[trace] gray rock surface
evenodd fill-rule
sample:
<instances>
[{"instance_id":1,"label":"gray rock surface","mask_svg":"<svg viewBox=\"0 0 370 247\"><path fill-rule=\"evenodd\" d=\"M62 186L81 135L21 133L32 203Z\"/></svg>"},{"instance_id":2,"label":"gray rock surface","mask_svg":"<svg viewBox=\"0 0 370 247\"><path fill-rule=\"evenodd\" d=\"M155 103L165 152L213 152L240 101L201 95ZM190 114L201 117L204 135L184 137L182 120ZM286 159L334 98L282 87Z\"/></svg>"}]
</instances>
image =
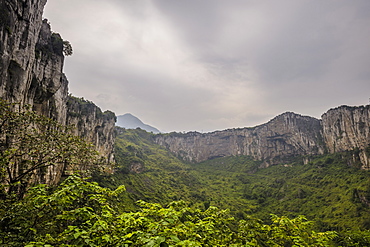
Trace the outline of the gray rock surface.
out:
<instances>
[{"instance_id":1,"label":"gray rock surface","mask_svg":"<svg viewBox=\"0 0 370 247\"><path fill-rule=\"evenodd\" d=\"M114 128L115 120L114 114L110 112L103 113L96 105L72 98L68 94L68 81L63 72L64 57L63 52L63 40L59 34L53 33L47 20L42 20L43 10L47 0L0 0L0 98L23 105L30 105L36 112L56 120L62 124L75 126L73 133L94 144L96 148L106 159L108 166L113 160ZM45 179L51 184L59 179L63 168L57 167L49 167L47 173L49 177Z\"/></svg>"},{"instance_id":2,"label":"gray rock surface","mask_svg":"<svg viewBox=\"0 0 370 247\"><path fill-rule=\"evenodd\" d=\"M331 153L358 149L358 157L363 165L362 169L370 169L370 156L369 152L366 152L370 144L370 105L365 106L352 107L348 106L341 106L335 109L331 109L322 115L323 127L323 132L326 146Z\"/></svg>"},{"instance_id":3,"label":"gray rock surface","mask_svg":"<svg viewBox=\"0 0 370 247\"><path fill-rule=\"evenodd\" d=\"M195 132L183 134L174 133L170 134L157 135L155 140L159 144L164 146L185 160L193 162L198 162L217 157L241 155L248 155L258 160L263 160L265 166L281 162L281 159L290 156L318 154L324 153L324 148L322 145L321 121L317 119L288 112L276 117L267 123L251 128L232 129L203 134Z\"/></svg>"},{"instance_id":4,"label":"gray rock surface","mask_svg":"<svg viewBox=\"0 0 370 247\"><path fill-rule=\"evenodd\" d=\"M191 162L200 162L217 157L243 155L248 155L257 160L262 160L264 167L283 162L288 158L300 155L314 155L354 150L358 150L357 155L354 159L359 159L362 164L362 169L370 169L370 156L367 150L370 144L370 105L355 107L343 106L330 110L322 116L322 120L317 119L288 112L278 116L267 123L251 128L232 129L203 134L196 132L191 132L183 134L179 133L162 134L155 137L155 141L177 155L178 157Z\"/></svg>"}]
</instances>

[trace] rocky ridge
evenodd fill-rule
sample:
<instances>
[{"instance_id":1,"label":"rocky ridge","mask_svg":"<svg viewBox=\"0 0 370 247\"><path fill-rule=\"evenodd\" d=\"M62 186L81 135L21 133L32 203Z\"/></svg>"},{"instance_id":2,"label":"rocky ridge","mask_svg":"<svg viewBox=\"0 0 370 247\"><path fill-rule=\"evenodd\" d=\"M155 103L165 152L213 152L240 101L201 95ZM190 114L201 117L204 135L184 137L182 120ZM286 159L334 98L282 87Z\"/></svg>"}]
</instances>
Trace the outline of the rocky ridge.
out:
<instances>
[{"instance_id":1,"label":"rocky ridge","mask_svg":"<svg viewBox=\"0 0 370 247\"><path fill-rule=\"evenodd\" d=\"M74 126L74 134L82 137L87 141L93 143L98 151L105 157L108 163L113 161L113 150L115 115L110 112L103 113L97 106L92 103L87 104L68 95L68 81L63 72L64 59L63 50L63 40L59 34L53 33L47 20L42 20L43 10L47 0L0 0L0 98L23 105L30 105L36 112L56 120L61 124ZM51 176L48 181L59 180L60 174L53 172L48 172Z\"/></svg>"},{"instance_id":2,"label":"rocky ridge","mask_svg":"<svg viewBox=\"0 0 370 247\"><path fill-rule=\"evenodd\" d=\"M267 123L251 128L232 129L202 134L197 132L192 132L184 134L168 134L158 135L155 139L157 143L165 147L187 161L194 162L199 162L217 157L241 155L248 155L258 160L264 160L264 166L281 162L283 158L294 155L306 155L324 153L324 147L320 144L322 136L321 133L321 121L317 119L296 114L291 112L287 112L276 117Z\"/></svg>"},{"instance_id":3,"label":"rocky ridge","mask_svg":"<svg viewBox=\"0 0 370 247\"><path fill-rule=\"evenodd\" d=\"M271 120L267 123L251 128L232 129L202 134L197 132L161 134L154 137L156 143L162 145L182 159L192 162L199 162L218 157L242 155L248 155L257 160L263 161L262 166L265 167L275 164L281 163L291 157L302 155L316 155L358 149L357 156L352 159L359 159L362 164L362 169L370 169L370 155L366 152L366 148L370 145L370 106L351 107L345 106L330 110L322 116L322 120L289 112L280 115Z\"/></svg>"},{"instance_id":4,"label":"rocky ridge","mask_svg":"<svg viewBox=\"0 0 370 247\"><path fill-rule=\"evenodd\" d=\"M114 128L115 116L110 112L103 112L91 102L75 98L68 95L68 81L63 72L64 57L63 52L63 40L59 34L53 33L47 20L42 20L42 12L47 0L0 0L0 78L0 97L11 102L31 105L35 111L54 119L63 124L75 125L74 134L81 136L95 145L97 149L109 162L113 161ZM360 160L364 169L370 169L370 154L367 150L370 142L369 106L353 107L343 106L330 110L322 116L322 120L304 116L289 112L278 116L267 123L251 128L232 129L203 134L196 132L191 132L184 134L176 133L155 135L154 140L159 144L165 147L183 159L192 162L198 162L218 157L237 155L249 155L256 159L263 161L262 166L267 166L283 162L288 158L294 156L323 154L327 152L338 152L357 149L352 160ZM49 181L58 180L61 175L51 171Z\"/></svg>"},{"instance_id":5,"label":"rocky ridge","mask_svg":"<svg viewBox=\"0 0 370 247\"><path fill-rule=\"evenodd\" d=\"M107 159L108 163L114 163L114 154L112 149L114 145L115 135L115 119L116 117L114 113L109 111L103 112L93 103L89 101L71 96L69 96L67 103L67 124L76 127L72 129L73 134L80 136L92 143L100 154Z\"/></svg>"},{"instance_id":6,"label":"rocky ridge","mask_svg":"<svg viewBox=\"0 0 370 247\"><path fill-rule=\"evenodd\" d=\"M356 150L353 160L359 159L363 169L370 170L370 147L369 149L370 141L370 105L365 106L352 107L348 106L341 106L335 109L331 109L322 115L322 124L324 141L326 147L330 153L347 151L352 150Z\"/></svg>"}]
</instances>

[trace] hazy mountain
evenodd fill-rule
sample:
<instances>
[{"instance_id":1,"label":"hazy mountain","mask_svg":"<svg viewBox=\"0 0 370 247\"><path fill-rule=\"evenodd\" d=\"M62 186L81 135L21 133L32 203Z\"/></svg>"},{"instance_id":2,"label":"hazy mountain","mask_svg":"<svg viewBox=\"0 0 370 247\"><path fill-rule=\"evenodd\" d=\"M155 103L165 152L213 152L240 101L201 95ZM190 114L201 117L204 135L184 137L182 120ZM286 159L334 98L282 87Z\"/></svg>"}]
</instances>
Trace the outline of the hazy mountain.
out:
<instances>
[{"instance_id":1,"label":"hazy mountain","mask_svg":"<svg viewBox=\"0 0 370 247\"><path fill-rule=\"evenodd\" d=\"M116 125L127 129L133 129L140 128L147 131L148 132L159 133L161 132L157 129L149 125L145 124L138 118L129 113L123 115L117 116L117 120Z\"/></svg>"}]
</instances>

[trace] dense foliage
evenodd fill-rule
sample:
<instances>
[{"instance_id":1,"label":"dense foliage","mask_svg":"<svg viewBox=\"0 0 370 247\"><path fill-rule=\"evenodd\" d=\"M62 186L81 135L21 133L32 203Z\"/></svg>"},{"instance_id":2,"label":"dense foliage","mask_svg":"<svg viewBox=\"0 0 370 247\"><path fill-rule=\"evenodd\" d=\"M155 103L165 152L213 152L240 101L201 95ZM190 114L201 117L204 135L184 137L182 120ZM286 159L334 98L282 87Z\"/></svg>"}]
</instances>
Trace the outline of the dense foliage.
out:
<instances>
[{"instance_id":1,"label":"dense foliage","mask_svg":"<svg viewBox=\"0 0 370 247\"><path fill-rule=\"evenodd\" d=\"M126 199L131 205L131 209L136 208L134 201L141 200L160 203L168 203L172 201L181 200L203 203L203 200L195 200L201 196L198 190L200 183L197 177L191 173L191 167L187 164L182 163L168 152L159 146L152 143L151 139L153 135L141 129L131 130L127 130L119 128L119 136L116 140L115 149L115 157L118 165L116 173L112 176L96 178L101 185L108 186L113 188L121 184L125 184L128 192Z\"/></svg>"},{"instance_id":2,"label":"dense foliage","mask_svg":"<svg viewBox=\"0 0 370 247\"><path fill-rule=\"evenodd\" d=\"M293 219L271 215L272 223L267 225L252 217L239 221L229 215L226 210L220 210L215 207L210 207L206 210L195 209L187 205L183 201L173 202L166 207L154 203L138 202L140 209L136 212L120 212L120 207L124 202L118 201L118 195L124 191L124 186L120 186L115 190L106 189L77 176L70 176L61 185L54 189L41 185L32 188L24 199L3 205L0 212L0 244L8 246L25 246L29 247L54 246L328 246L335 236L335 232L316 232L312 230L311 223L301 216Z\"/></svg>"},{"instance_id":3,"label":"dense foliage","mask_svg":"<svg viewBox=\"0 0 370 247\"><path fill-rule=\"evenodd\" d=\"M137 128L136 130L121 130L116 143L116 155L120 170L109 179L105 179L104 185L109 185L108 181L115 181L110 184L125 184L128 192L127 201L142 199L153 202L168 202L172 200L183 199L198 207L206 209L211 206L230 209L230 214L239 219L245 219L252 215L268 223L272 223L269 214L286 215L293 218L304 215L315 222L315 229L323 231L333 230L339 231L341 237L368 244L370 240L368 231L370 219L370 175L368 171L359 170L353 162L353 158L357 151L311 157L297 157L284 164L262 169L259 168L260 163L244 156L218 158L197 164L184 163L153 142L153 135ZM135 170L133 164L140 164L140 170ZM173 169L167 169L170 163Z\"/></svg>"},{"instance_id":4,"label":"dense foliage","mask_svg":"<svg viewBox=\"0 0 370 247\"><path fill-rule=\"evenodd\" d=\"M11 246L44 247L51 246L370 246L369 205L370 198L369 173L353 167L347 162L356 151L346 153L303 158L310 161L304 165L300 157L285 164L260 170L259 163L245 156L220 158L197 164L184 163L152 141L153 135L140 129L130 130L119 129L115 148L118 165L116 174L95 176L92 181L76 175L70 175L57 186L43 184L42 178L48 168L61 166L91 171L95 166L85 167L96 163L99 157L90 145L75 137L68 134L68 128L26 109L1 101L0 121L1 139L1 176L2 202L0 206L0 246ZM308 221L302 214L316 222ZM230 208L225 211L218 208Z\"/></svg>"},{"instance_id":5,"label":"dense foliage","mask_svg":"<svg viewBox=\"0 0 370 247\"><path fill-rule=\"evenodd\" d=\"M219 193L229 197L239 197L254 201L255 208L251 210L254 215L263 218L270 213L280 214L293 217L302 214L316 221L316 225L322 230L335 230L339 231L349 229L370 229L370 210L368 202L370 201L370 173L347 165L347 159L353 155L342 153L315 157L309 162L305 164L299 159L291 163L274 166L264 169L256 169L255 165L248 165L244 157L232 157L209 161L193 165L195 171L203 177L202 184L212 193L212 197L216 200Z\"/></svg>"},{"instance_id":6,"label":"dense foliage","mask_svg":"<svg viewBox=\"0 0 370 247\"><path fill-rule=\"evenodd\" d=\"M246 156L229 157L219 158L196 164L188 164L181 161L165 150L152 142L153 135L142 130L121 130L116 142L116 154L117 162L120 167L117 173L109 179L105 179L104 186L110 182L117 185L124 183L133 201L141 199L153 202L168 202L175 200L184 199L198 206L202 205L206 208L212 206L230 209L231 213L242 220L245 214L252 214L267 221L270 213L294 217L305 215L316 222L316 226L323 230L370 229L370 173L349 165L348 161L352 159L355 151L350 152L311 157L298 157L287 163L266 168L260 169L259 163Z\"/></svg>"}]
</instances>

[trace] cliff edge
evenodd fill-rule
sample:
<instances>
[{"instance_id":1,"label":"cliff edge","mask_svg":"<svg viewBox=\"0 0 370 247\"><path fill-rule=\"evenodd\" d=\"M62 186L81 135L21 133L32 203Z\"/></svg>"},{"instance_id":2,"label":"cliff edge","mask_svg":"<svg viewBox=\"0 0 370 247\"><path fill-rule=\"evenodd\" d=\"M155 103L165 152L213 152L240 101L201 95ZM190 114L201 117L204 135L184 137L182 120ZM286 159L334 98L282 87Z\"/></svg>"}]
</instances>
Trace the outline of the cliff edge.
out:
<instances>
[{"instance_id":1,"label":"cliff edge","mask_svg":"<svg viewBox=\"0 0 370 247\"><path fill-rule=\"evenodd\" d=\"M55 120L64 125L73 125L73 134L83 137L86 141L91 142L106 160L107 164L113 162L114 126L116 118L112 112L103 112L91 102L77 99L68 95L68 81L63 72L64 58L63 49L64 41L60 35L51 31L50 25L46 19L42 20L42 13L47 0L0 0L0 98L21 105L30 105L34 111ZM60 178L56 177L49 180L57 180Z\"/></svg>"},{"instance_id":2,"label":"cliff edge","mask_svg":"<svg viewBox=\"0 0 370 247\"><path fill-rule=\"evenodd\" d=\"M158 135L155 140L159 144L165 147L187 161L195 162L199 162L217 157L241 155L249 155L255 159L264 161L263 166L267 166L282 162L283 159L289 156L306 155L323 154L325 149L322 143L321 121L312 117L302 116L291 112L287 112L276 117L267 123L251 128L246 128L232 129L202 134L196 132L192 132L184 134L168 134Z\"/></svg>"},{"instance_id":3,"label":"cliff edge","mask_svg":"<svg viewBox=\"0 0 370 247\"><path fill-rule=\"evenodd\" d=\"M370 143L370 105L355 107L343 106L330 110L322 115L322 120L289 112L280 115L266 123L252 128L246 128L232 129L202 134L197 132L163 134L155 136L155 142L165 147L179 157L190 162L199 162L218 157L228 156L245 155L253 157L254 159L263 161L262 166L265 167L283 162L291 157L303 155L318 155L322 154L355 150L353 160L359 160L362 165L361 169L370 169L370 155L368 151Z\"/></svg>"}]
</instances>

